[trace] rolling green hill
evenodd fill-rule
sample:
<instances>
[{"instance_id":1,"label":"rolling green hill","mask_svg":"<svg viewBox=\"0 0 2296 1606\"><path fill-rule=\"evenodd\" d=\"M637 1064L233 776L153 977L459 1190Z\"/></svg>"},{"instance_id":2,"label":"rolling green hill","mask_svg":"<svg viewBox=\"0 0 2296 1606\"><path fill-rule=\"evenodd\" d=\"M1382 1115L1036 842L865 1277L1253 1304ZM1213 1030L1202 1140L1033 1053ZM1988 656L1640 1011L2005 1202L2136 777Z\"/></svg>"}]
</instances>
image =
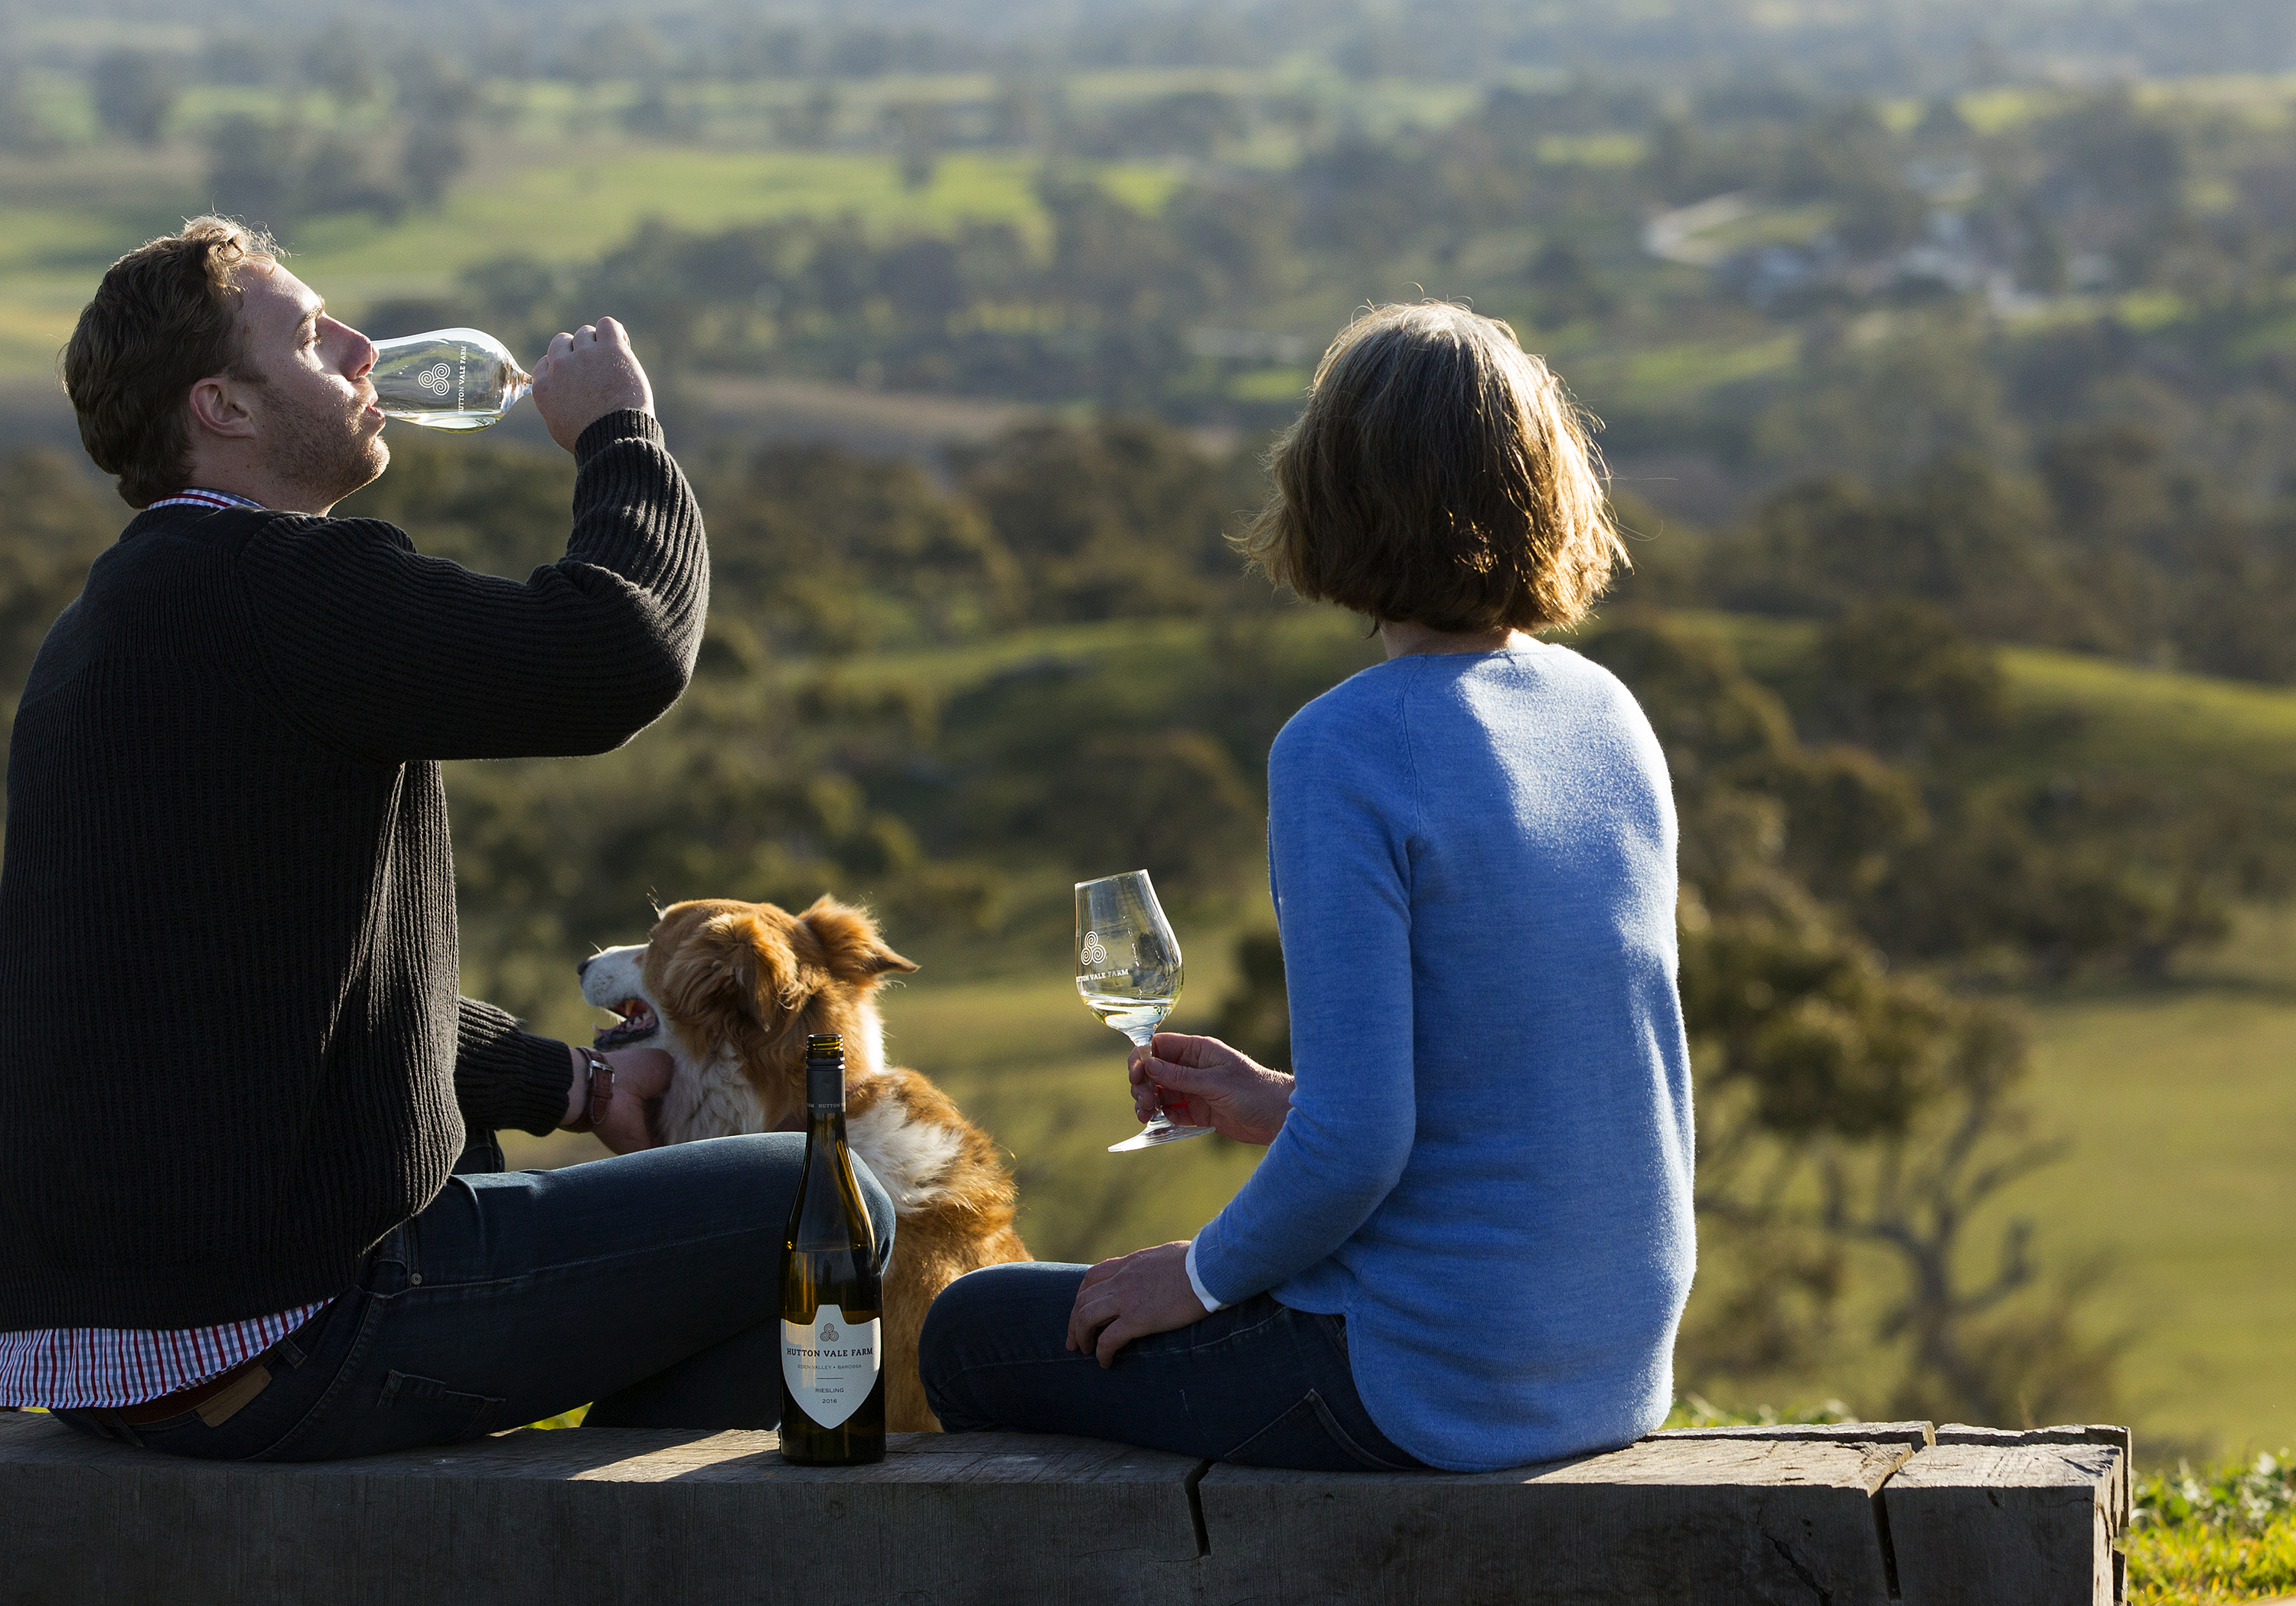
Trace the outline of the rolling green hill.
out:
<instances>
[{"instance_id":1,"label":"rolling green hill","mask_svg":"<svg viewBox=\"0 0 2296 1606\"><path fill-rule=\"evenodd\" d=\"M2068 1138L2070 1157L2012 1192L2003 1208L2038 1219L2042 1264L2060 1275L2095 1263L2104 1269L2088 1313L2095 1330L2124 1336L2123 1387L2141 1441L2163 1450L2278 1446L2296 1440L2296 1292L2284 1271L2296 1257L2296 913L2252 911L2221 950L2186 960L2159 984L2090 984L2024 997L2037 1047L2030 1092L2042 1129ZM1119 1042L1082 1011L1056 956L1066 933L1012 933L1008 949L1055 954L998 970L933 965L885 996L891 1052L944 1083L1014 1155L1023 1190L1025 1235L1040 1256L1092 1258L1191 1233L1249 1173L1253 1155L1216 1140L1119 1157L1101 1151L1131 1129ZM2014 649L2005 655L2018 737L2001 745L1999 762L2034 772L2103 764L2178 774L2200 770L2284 790L2296 775L2296 695L2048 653ZM1206 639L1201 626L1160 620L1056 627L964 649L856 663L852 678L922 680L952 693L1022 663L1110 657L1178 674ZM1270 621L1287 661L1323 659L1336 676L1369 656L1357 623L1329 611L1299 611ZM1176 1026L1206 1030L1229 983L1230 931L1182 929L1191 972ZM1778 672L1792 659L1802 627L1717 617L1751 669ZM594 1153L589 1140L554 1139L520 1150L538 1159ZM543 1023L559 1032L583 1029L569 968L566 1008Z\"/></svg>"}]
</instances>

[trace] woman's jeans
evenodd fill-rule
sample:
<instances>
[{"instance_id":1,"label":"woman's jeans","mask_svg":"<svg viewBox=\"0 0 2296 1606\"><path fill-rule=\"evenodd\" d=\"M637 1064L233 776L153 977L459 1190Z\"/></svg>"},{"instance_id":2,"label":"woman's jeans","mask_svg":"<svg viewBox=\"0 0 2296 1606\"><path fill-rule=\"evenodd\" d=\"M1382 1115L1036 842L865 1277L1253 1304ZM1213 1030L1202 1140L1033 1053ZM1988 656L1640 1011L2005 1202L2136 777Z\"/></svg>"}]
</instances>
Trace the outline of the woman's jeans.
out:
<instances>
[{"instance_id":1,"label":"woman's jeans","mask_svg":"<svg viewBox=\"0 0 2296 1606\"><path fill-rule=\"evenodd\" d=\"M554 1171L453 1176L426 1210L387 1236L369 1257L357 1288L338 1297L266 1362L272 1380L246 1404L212 1429L194 1412L135 1427L103 1411L58 1411L74 1428L173 1454L216 1460L319 1460L447 1444L548 1417L594 1401L585 1424L719 1429L776 1426L782 1391L777 1312L779 1259L803 1158L802 1134L734 1136L649 1150ZM886 1195L857 1158L855 1166L882 1250L890 1251L895 1219Z\"/></svg>"},{"instance_id":2,"label":"woman's jeans","mask_svg":"<svg viewBox=\"0 0 2296 1606\"><path fill-rule=\"evenodd\" d=\"M949 1432L1000 1429L1083 1435L1244 1465L1324 1471L1410 1468L1423 1465L1381 1434L1364 1407L1351 1377L1343 1317L1298 1312L1264 1294L1210 1314L1192 1326L1136 1339L1119 1352L1111 1369L1065 1347L1067 1324L1086 1266L1040 1263L996 1265L967 1274L944 1290L928 1314L921 1343L921 1366L929 1404Z\"/></svg>"}]
</instances>

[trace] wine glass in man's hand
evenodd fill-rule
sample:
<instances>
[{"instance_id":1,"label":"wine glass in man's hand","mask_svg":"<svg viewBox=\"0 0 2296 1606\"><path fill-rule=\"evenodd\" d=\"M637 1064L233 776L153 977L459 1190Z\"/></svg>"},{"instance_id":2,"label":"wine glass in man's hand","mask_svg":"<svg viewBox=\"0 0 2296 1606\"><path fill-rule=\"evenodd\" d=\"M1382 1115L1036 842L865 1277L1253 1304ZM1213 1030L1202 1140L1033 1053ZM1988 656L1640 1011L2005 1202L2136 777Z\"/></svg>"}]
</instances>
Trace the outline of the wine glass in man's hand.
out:
<instances>
[{"instance_id":1,"label":"wine glass in man's hand","mask_svg":"<svg viewBox=\"0 0 2296 1606\"><path fill-rule=\"evenodd\" d=\"M1144 869L1076 884L1077 937L1076 984L1087 1007L1138 1048L1151 1044L1157 1026L1175 1006L1183 978L1182 953ZM1128 1151L1207 1133L1213 1128L1177 1124L1160 1108L1138 1134L1110 1148L1110 1153Z\"/></svg>"},{"instance_id":2,"label":"wine glass in man's hand","mask_svg":"<svg viewBox=\"0 0 2296 1606\"><path fill-rule=\"evenodd\" d=\"M626 331L614 318L606 317L555 337L531 375L523 370L505 345L482 331L457 327L373 342L376 357L368 378L386 417L434 430L466 432L492 425L530 391L552 437L570 452L586 426L617 410L652 411L651 383L629 343Z\"/></svg>"}]
</instances>

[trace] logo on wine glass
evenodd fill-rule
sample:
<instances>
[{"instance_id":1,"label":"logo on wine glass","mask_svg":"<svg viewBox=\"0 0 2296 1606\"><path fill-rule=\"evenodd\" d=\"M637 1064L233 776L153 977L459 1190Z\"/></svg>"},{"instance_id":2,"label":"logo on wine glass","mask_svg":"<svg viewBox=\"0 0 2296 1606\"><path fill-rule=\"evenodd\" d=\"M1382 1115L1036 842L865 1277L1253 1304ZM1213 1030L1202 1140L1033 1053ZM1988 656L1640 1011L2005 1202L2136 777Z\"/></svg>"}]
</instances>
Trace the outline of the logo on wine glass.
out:
<instances>
[{"instance_id":1,"label":"logo on wine glass","mask_svg":"<svg viewBox=\"0 0 2296 1606\"><path fill-rule=\"evenodd\" d=\"M841 1338L841 1333L832 1321L824 1320L820 1328L818 1335L819 1341L825 1344L838 1342Z\"/></svg>"},{"instance_id":2,"label":"logo on wine glass","mask_svg":"<svg viewBox=\"0 0 2296 1606\"><path fill-rule=\"evenodd\" d=\"M1096 931L1087 931L1081 956L1086 964L1096 968L1107 962L1108 951L1100 941Z\"/></svg>"},{"instance_id":3,"label":"logo on wine glass","mask_svg":"<svg viewBox=\"0 0 2296 1606\"><path fill-rule=\"evenodd\" d=\"M442 361L415 375L417 383L443 399L451 385L450 370L447 365Z\"/></svg>"}]
</instances>

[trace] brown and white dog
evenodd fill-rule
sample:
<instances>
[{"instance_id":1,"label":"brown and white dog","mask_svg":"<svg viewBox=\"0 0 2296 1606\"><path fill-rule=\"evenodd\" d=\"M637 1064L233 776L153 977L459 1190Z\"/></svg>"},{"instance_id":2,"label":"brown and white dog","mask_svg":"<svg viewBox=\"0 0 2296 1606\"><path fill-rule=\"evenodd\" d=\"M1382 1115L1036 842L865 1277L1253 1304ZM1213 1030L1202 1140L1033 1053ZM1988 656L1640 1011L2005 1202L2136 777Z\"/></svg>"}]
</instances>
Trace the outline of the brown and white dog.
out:
<instances>
[{"instance_id":1,"label":"brown and white dog","mask_svg":"<svg viewBox=\"0 0 2296 1606\"><path fill-rule=\"evenodd\" d=\"M804 1055L808 1034L836 1032L846 1042L849 1144L886 1189L898 1215L895 1254L884 1282L883 1339L888 1430L934 1430L915 1361L920 1330L931 1299L955 1277L986 1265L1031 1259L1013 1227L1015 1188L992 1142L921 1074L883 1066L882 1025L871 996L886 973L918 968L887 946L866 913L824 897L795 917L775 905L716 900L681 902L662 912L646 943L605 950L579 967L584 999L622 1017L595 1035L599 1049L651 1046L668 1051L676 1068L659 1116L666 1141L804 1128Z\"/></svg>"}]
</instances>

